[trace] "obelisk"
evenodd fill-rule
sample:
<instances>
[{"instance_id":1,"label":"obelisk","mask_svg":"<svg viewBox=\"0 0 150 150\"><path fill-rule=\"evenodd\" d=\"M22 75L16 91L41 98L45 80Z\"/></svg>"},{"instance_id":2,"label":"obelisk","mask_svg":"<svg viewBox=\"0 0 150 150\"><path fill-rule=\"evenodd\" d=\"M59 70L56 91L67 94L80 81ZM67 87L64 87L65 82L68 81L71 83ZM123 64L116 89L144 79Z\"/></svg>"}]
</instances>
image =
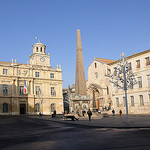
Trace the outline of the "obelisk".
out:
<instances>
[{"instance_id":1,"label":"obelisk","mask_svg":"<svg viewBox=\"0 0 150 150\"><path fill-rule=\"evenodd\" d=\"M87 94L86 86L86 82L84 68L83 54L82 49L81 38L80 31L78 28L77 33L77 40L76 55L76 72L75 87L75 95L79 95L80 94L82 96L86 96Z\"/></svg>"}]
</instances>

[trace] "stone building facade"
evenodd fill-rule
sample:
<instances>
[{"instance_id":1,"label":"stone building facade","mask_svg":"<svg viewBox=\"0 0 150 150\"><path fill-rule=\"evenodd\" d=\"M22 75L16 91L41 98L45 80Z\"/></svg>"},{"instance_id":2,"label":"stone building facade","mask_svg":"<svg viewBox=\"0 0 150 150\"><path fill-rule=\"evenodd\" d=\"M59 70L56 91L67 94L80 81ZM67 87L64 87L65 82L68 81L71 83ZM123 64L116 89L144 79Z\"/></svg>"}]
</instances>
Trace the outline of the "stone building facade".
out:
<instances>
[{"instance_id":1,"label":"stone building facade","mask_svg":"<svg viewBox=\"0 0 150 150\"><path fill-rule=\"evenodd\" d=\"M128 108L129 114L149 114L150 112L150 50L147 50L136 54L135 52L133 55L126 57L130 66L130 70L135 74L137 82L136 86L135 84L130 90L129 88L127 92ZM118 113L120 109L124 112L122 113L126 113L124 90L119 89L115 87L111 84L112 94L113 107L114 107L117 113ZM113 71L116 66L118 61L117 61L110 64L109 65L112 73Z\"/></svg>"},{"instance_id":2,"label":"stone building facade","mask_svg":"<svg viewBox=\"0 0 150 150\"><path fill-rule=\"evenodd\" d=\"M114 62L113 60L98 58L95 57L93 62L92 62L88 68L88 78L87 85L86 83L88 93L90 96L92 100L90 104L91 109L93 109L93 107L96 107L97 110L101 109L102 110L105 106L108 107L112 105L111 93L110 86L111 88L108 77L106 77L108 66L108 64Z\"/></svg>"},{"instance_id":3,"label":"stone building facade","mask_svg":"<svg viewBox=\"0 0 150 150\"><path fill-rule=\"evenodd\" d=\"M62 73L61 66L57 66L57 68L52 68L50 65L50 55L46 53L46 46L41 43L37 43L33 45L33 53L30 57L30 63L25 64L17 63L16 60L11 62L4 62L0 61L0 115L14 115L25 114L30 115L39 114L43 109L43 114L45 114L50 115L55 109L57 113L62 113L63 109L63 105L62 82Z\"/></svg>"},{"instance_id":4,"label":"stone building facade","mask_svg":"<svg viewBox=\"0 0 150 150\"><path fill-rule=\"evenodd\" d=\"M108 108L111 104L111 108L115 109L116 113L119 113L120 108L125 114L126 112L125 101L125 97L124 90L119 89L109 82L109 77L105 76L114 72L114 69L117 65L118 61L114 61L106 59L96 58L94 58L94 60L88 68L88 78L87 85L88 93L93 97L93 101L95 101L97 109L101 109L106 106ZM133 55L126 57L127 60L130 65L130 68L135 75L136 76L137 84L133 86L133 88L132 89L128 89L127 94L128 104L128 108L129 114L149 114L150 112L150 50L147 50L136 54L135 52Z\"/></svg>"}]
</instances>

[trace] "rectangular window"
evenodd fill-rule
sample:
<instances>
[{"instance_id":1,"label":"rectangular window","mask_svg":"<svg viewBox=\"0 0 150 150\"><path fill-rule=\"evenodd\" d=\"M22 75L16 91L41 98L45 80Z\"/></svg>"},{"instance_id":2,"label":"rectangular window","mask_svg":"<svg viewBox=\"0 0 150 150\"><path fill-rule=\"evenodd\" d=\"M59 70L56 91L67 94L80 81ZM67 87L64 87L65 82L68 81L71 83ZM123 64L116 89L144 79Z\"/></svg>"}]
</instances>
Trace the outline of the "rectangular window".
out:
<instances>
[{"instance_id":1,"label":"rectangular window","mask_svg":"<svg viewBox=\"0 0 150 150\"><path fill-rule=\"evenodd\" d=\"M136 68L140 68L140 60L137 60L136 63Z\"/></svg>"},{"instance_id":2,"label":"rectangular window","mask_svg":"<svg viewBox=\"0 0 150 150\"><path fill-rule=\"evenodd\" d=\"M20 95L23 95L24 93L24 86L20 86Z\"/></svg>"},{"instance_id":3,"label":"rectangular window","mask_svg":"<svg viewBox=\"0 0 150 150\"><path fill-rule=\"evenodd\" d=\"M50 78L53 79L54 79L54 73L50 73Z\"/></svg>"},{"instance_id":4,"label":"rectangular window","mask_svg":"<svg viewBox=\"0 0 150 150\"><path fill-rule=\"evenodd\" d=\"M116 77L117 73L117 69L118 68L114 67L114 74Z\"/></svg>"},{"instance_id":5,"label":"rectangular window","mask_svg":"<svg viewBox=\"0 0 150 150\"><path fill-rule=\"evenodd\" d=\"M131 96L131 106L134 106L134 96Z\"/></svg>"},{"instance_id":6,"label":"rectangular window","mask_svg":"<svg viewBox=\"0 0 150 150\"><path fill-rule=\"evenodd\" d=\"M133 79L131 79L130 84L130 89L133 89Z\"/></svg>"},{"instance_id":7,"label":"rectangular window","mask_svg":"<svg viewBox=\"0 0 150 150\"><path fill-rule=\"evenodd\" d=\"M127 106L126 105L126 101L124 96L123 98L123 107Z\"/></svg>"},{"instance_id":8,"label":"rectangular window","mask_svg":"<svg viewBox=\"0 0 150 150\"><path fill-rule=\"evenodd\" d=\"M139 88L142 88L142 77L138 77L138 82Z\"/></svg>"},{"instance_id":9,"label":"rectangular window","mask_svg":"<svg viewBox=\"0 0 150 150\"><path fill-rule=\"evenodd\" d=\"M3 69L3 75L7 75L7 69Z\"/></svg>"},{"instance_id":10,"label":"rectangular window","mask_svg":"<svg viewBox=\"0 0 150 150\"><path fill-rule=\"evenodd\" d=\"M140 97L140 106L144 106L144 104L143 95L138 96Z\"/></svg>"},{"instance_id":11,"label":"rectangular window","mask_svg":"<svg viewBox=\"0 0 150 150\"><path fill-rule=\"evenodd\" d=\"M39 72L35 72L35 77L39 77Z\"/></svg>"},{"instance_id":12,"label":"rectangular window","mask_svg":"<svg viewBox=\"0 0 150 150\"><path fill-rule=\"evenodd\" d=\"M132 70L132 66L130 62L128 65L128 70Z\"/></svg>"},{"instance_id":13,"label":"rectangular window","mask_svg":"<svg viewBox=\"0 0 150 150\"><path fill-rule=\"evenodd\" d=\"M150 65L150 57L146 57L148 58L145 58L146 62L146 66L149 65Z\"/></svg>"},{"instance_id":14,"label":"rectangular window","mask_svg":"<svg viewBox=\"0 0 150 150\"><path fill-rule=\"evenodd\" d=\"M97 63L95 63L95 68L97 68Z\"/></svg>"},{"instance_id":15,"label":"rectangular window","mask_svg":"<svg viewBox=\"0 0 150 150\"><path fill-rule=\"evenodd\" d=\"M150 75L147 75L148 87L150 87Z\"/></svg>"},{"instance_id":16,"label":"rectangular window","mask_svg":"<svg viewBox=\"0 0 150 150\"><path fill-rule=\"evenodd\" d=\"M51 96L56 96L56 92L54 87L51 87Z\"/></svg>"},{"instance_id":17,"label":"rectangular window","mask_svg":"<svg viewBox=\"0 0 150 150\"><path fill-rule=\"evenodd\" d=\"M98 78L98 72L95 72L95 77Z\"/></svg>"},{"instance_id":18,"label":"rectangular window","mask_svg":"<svg viewBox=\"0 0 150 150\"><path fill-rule=\"evenodd\" d=\"M119 98L116 98L116 104L118 108L119 106Z\"/></svg>"},{"instance_id":19,"label":"rectangular window","mask_svg":"<svg viewBox=\"0 0 150 150\"><path fill-rule=\"evenodd\" d=\"M40 86L36 86L35 90L37 91L35 91L36 95L39 95L40 93Z\"/></svg>"},{"instance_id":20,"label":"rectangular window","mask_svg":"<svg viewBox=\"0 0 150 150\"><path fill-rule=\"evenodd\" d=\"M8 85L4 84L3 85L3 94L8 94Z\"/></svg>"}]
</instances>

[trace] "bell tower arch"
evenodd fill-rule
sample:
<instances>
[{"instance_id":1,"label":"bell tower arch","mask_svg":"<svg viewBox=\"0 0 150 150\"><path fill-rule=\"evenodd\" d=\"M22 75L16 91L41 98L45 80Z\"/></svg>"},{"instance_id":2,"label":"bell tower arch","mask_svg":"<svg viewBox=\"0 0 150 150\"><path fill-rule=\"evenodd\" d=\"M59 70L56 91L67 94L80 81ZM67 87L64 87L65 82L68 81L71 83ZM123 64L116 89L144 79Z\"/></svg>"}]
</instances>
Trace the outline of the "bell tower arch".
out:
<instances>
[{"instance_id":1,"label":"bell tower arch","mask_svg":"<svg viewBox=\"0 0 150 150\"><path fill-rule=\"evenodd\" d=\"M35 43L33 46L33 54L29 57L30 59L30 64L33 65L37 65L50 66L50 55L48 54L47 56L46 51L46 46L44 44L40 43L40 41L38 38L38 43Z\"/></svg>"}]
</instances>

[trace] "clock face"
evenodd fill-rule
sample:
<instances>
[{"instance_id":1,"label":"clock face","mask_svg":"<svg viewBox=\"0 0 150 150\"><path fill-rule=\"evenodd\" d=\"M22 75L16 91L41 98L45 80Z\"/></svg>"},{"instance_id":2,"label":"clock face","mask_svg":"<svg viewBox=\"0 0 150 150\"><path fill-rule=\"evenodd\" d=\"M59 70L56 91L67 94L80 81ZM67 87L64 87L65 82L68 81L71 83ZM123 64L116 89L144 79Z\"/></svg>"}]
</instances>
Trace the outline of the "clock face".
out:
<instances>
[{"instance_id":1,"label":"clock face","mask_svg":"<svg viewBox=\"0 0 150 150\"><path fill-rule=\"evenodd\" d=\"M43 63L45 60L45 58L41 57L40 59Z\"/></svg>"}]
</instances>

